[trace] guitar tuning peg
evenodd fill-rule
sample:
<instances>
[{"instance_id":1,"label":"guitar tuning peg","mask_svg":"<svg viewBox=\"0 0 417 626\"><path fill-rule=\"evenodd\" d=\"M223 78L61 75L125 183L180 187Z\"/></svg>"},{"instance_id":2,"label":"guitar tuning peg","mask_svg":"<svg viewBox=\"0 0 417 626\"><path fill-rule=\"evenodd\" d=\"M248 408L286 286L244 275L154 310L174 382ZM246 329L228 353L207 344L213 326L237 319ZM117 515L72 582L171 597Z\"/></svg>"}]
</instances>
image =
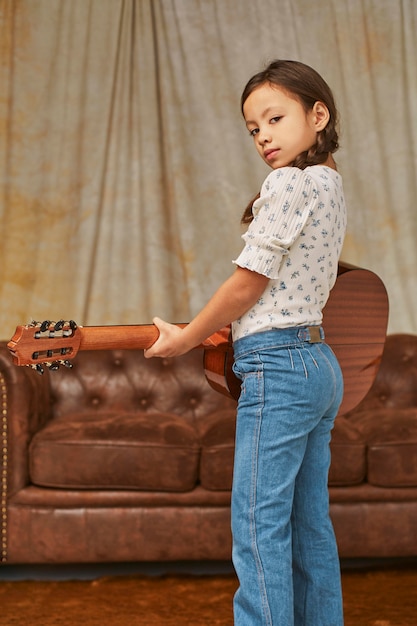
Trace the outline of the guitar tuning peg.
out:
<instances>
[{"instance_id":1,"label":"guitar tuning peg","mask_svg":"<svg viewBox=\"0 0 417 626\"><path fill-rule=\"evenodd\" d=\"M57 371L60 367L60 362L58 361L54 361L48 365L49 369L49 370L53 371Z\"/></svg>"},{"instance_id":2,"label":"guitar tuning peg","mask_svg":"<svg viewBox=\"0 0 417 626\"><path fill-rule=\"evenodd\" d=\"M74 320L70 320L69 323L70 327L74 332L77 328L77 324Z\"/></svg>"},{"instance_id":3,"label":"guitar tuning peg","mask_svg":"<svg viewBox=\"0 0 417 626\"><path fill-rule=\"evenodd\" d=\"M65 321L62 319L56 323L54 328L56 332L57 331L61 331L65 324Z\"/></svg>"},{"instance_id":4,"label":"guitar tuning peg","mask_svg":"<svg viewBox=\"0 0 417 626\"><path fill-rule=\"evenodd\" d=\"M61 360L60 363L65 366L65 367L70 369L73 368L73 364L68 360Z\"/></svg>"},{"instance_id":5,"label":"guitar tuning peg","mask_svg":"<svg viewBox=\"0 0 417 626\"><path fill-rule=\"evenodd\" d=\"M35 368L38 374L43 375L44 373L44 369L42 365L40 364L36 364Z\"/></svg>"},{"instance_id":6,"label":"guitar tuning peg","mask_svg":"<svg viewBox=\"0 0 417 626\"><path fill-rule=\"evenodd\" d=\"M51 322L50 320L45 320L45 321L41 323L40 328L40 332L44 332L49 329Z\"/></svg>"}]
</instances>

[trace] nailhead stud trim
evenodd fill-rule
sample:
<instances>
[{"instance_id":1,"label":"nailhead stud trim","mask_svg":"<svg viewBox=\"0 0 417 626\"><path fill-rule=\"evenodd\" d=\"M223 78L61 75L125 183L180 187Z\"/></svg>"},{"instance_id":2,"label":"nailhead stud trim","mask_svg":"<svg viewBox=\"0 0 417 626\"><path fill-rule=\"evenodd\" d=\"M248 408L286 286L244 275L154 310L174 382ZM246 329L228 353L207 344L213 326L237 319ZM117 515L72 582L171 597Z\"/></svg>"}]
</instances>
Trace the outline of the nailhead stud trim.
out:
<instances>
[{"instance_id":1,"label":"nailhead stud trim","mask_svg":"<svg viewBox=\"0 0 417 626\"><path fill-rule=\"evenodd\" d=\"M7 562L7 495L8 463L8 423L7 388L4 376L0 373L0 391L1 413L1 435L2 449L1 478L1 551L0 562L3 563Z\"/></svg>"}]
</instances>

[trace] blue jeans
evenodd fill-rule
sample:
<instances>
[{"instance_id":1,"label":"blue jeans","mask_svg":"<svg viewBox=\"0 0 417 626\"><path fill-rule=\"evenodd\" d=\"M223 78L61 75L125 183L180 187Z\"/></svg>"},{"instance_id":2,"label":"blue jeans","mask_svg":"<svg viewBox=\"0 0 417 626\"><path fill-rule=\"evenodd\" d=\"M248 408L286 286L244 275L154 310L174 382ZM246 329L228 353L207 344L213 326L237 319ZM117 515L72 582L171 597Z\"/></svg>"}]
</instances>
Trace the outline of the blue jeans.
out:
<instances>
[{"instance_id":1,"label":"blue jeans","mask_svg":"<svg viewBox=\"0 0 417 626\"><path fill-rule=\"evenodd\" d=\"M333 528L329 515L328 478L331 430L343 395L343 377L335 355L326 343L308 343L309 331L305 327L262 332L237 340L234 346L234 372L243 381L238 410L232 504L233 561L240 584L234 598L235 626L343 626L343 613L339 560Z\"/></svg>"}]
</instances>

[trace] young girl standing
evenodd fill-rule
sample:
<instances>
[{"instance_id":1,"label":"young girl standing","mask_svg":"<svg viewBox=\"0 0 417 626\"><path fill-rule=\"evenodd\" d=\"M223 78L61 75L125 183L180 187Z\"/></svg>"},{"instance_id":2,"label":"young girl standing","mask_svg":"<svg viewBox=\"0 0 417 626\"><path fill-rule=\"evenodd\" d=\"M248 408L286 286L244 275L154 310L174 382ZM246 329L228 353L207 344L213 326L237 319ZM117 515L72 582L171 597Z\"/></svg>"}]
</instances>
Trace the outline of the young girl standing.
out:
<instances>
[{"instance_id":1,"label":"young girl standing","mask_svg":"<svg viewBox=\"0 0 417 626\"><path fill-rule=\"evenodd\" d=\"M244 247L235 262L236 270L184 330L155 318L161 336L144 356L169 357L184 354L226 324L232 323L235 374L243 381L238 406L232 506L233 560L240 584L234 599L235 626L342 626L343 617L339 562L334 534L329 515L328 483L330 433L343 395L342 374L336 358L324 338L321 313L334 284L346 226L346 212L341 178L336 169L332 154L338 147L335 105L331 91L323 79L310 67L296 61L275 61L248 81L242 95L242 113L257 151L272 170L264 182L258 198L247 208L242 221L249 224L243 237Z\"/></svg>"}]
</instances>

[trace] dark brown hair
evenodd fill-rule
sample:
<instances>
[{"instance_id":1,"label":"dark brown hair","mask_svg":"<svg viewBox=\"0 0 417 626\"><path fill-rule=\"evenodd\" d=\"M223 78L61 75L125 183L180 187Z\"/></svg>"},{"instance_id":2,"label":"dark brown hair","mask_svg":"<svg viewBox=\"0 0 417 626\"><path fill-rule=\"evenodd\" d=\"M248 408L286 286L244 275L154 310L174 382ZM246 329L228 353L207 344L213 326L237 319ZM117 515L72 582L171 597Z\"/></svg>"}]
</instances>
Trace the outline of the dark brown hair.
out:
<instances>
[{"instance_id":1,"label":"dark brown hair","mask_svg":"<svg viewBox=\"0 0 417 626\"><path fill-rule=\"evenodd\" d=\"M303 169L308 166L320 164L327 160L329 153L334 153L339 147L337 127L338 123L338 115L332 91L322 77L311 67L301 62L288 60L274 60L266 68L253 76L246 85L241 96L241 107L242 115L245 101L255 89L267 83L278 86L297 98L306 112L310 112L317 100L324 103L328 109L330 117L325 129L317 133L317 141L309 150L298 155L291 165ZM252 205L254 200L251 200L242 217L242 223L249 223L252 219Z\"/></svg>"}]
</instances>

